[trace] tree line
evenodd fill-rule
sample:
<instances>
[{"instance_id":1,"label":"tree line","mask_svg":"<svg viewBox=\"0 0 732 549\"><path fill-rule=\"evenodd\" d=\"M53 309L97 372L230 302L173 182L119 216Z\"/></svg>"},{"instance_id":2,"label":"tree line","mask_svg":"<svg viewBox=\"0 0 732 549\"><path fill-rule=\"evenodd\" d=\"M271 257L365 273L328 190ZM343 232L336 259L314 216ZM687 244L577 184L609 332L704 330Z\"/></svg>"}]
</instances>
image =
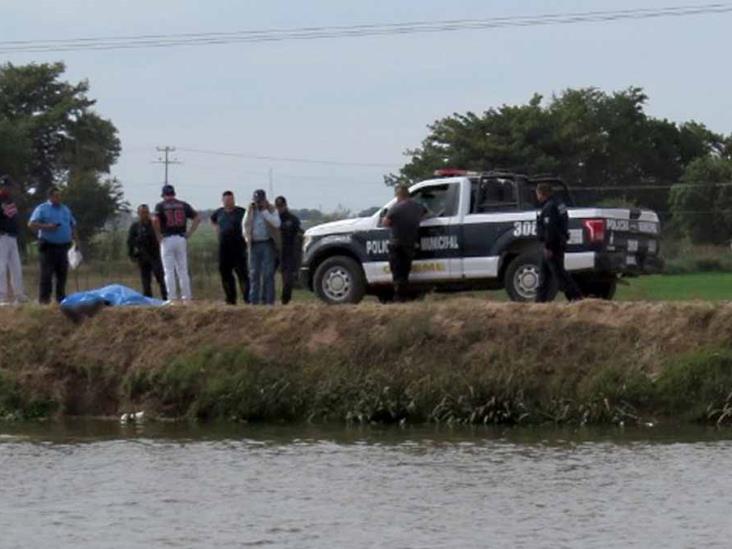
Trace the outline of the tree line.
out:
<instances>
[{"instance_id":1,"label":"tree line","mask_svg":"<svg viewBox=\"0 0 732 549\"><path fill-rule=\"evenodd\" d=\"M501 169L523 172L528 175L549 174L558 175L574 188L578 202L586 204L627 205L653 208L680 235L697 242L719 243L728 242L732 234L732 186L723 184L732 182L732 137L713 132L703 124L693 121L677 123L646 114L648 97L641 88L634 87L608 94L595 88L569 89L546 100L537 93L524 105L505 105L477 114L472 112L452 114L429 125L429 133L420 146L405 153L410 158L399 172L385 177L387 185L430 178L438 168L461 168L478 171Z\"/></svg>"},{"instance_id":2,"label":"tree line","mask_svg":"<svg viewBox=\"0 0 732 549\"><path fill-rule=\"evenodd\" d=\"M546 100L536 93L526 104L497 106L480 113L455 113L428 125L429 133L419 147L407 151L408 160L398 173L385 176L385 183L413 182L431 177L436 169L456 167L479 171L506 169L531 174L557 174L573 187L579 203L630 205L656 209L674 233L700 243L727 243L732 233L732 136L721 135L694 121L678 123L651 116L646 112L648 97L638 86L610 93L593 88L568 89ZM43 200L50 186L61 186L64 198L77 217L81 241L87 243L116 216L129 210L120 181L110 176L110 170L120 155L121 145L115 125L95 112L87 81L73 83L63 80L64 63L0 65L0 174L9 174L18 184L18 203L24 211ZM326 218L321 212L303 211L304 217Z\"/></svg>"}]
</instances>

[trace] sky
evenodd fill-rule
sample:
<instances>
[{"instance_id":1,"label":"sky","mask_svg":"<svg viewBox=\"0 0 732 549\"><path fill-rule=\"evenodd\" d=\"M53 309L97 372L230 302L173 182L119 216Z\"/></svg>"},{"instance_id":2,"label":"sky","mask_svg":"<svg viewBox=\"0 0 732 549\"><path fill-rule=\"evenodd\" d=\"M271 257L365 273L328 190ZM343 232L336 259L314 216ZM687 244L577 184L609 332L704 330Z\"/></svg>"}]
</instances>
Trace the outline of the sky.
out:
<instances>
[{"instance_id":1,"label":"sky","mask_svg":"<svg viewBox=\"0 0 732 549\"><path fill-rule=\"evenodd\" d=\"M391 197L382 175L397 171L406 160L405 151L418 146L428 133L427 124L456 112L481 112L500 105L526 103L535 92L548 97L567 88L593 86L608 91L641 85L650 97L648 113L675 121L697 120L717 132L732 134L732 74L727 67L732 13L661 19L463 31L446 33L128 50L0 54L0 63L65 62L69 81L89 80L97 112L117 125L123 151L112 172L122 183L130 204L157 201L164 174L155 147L176 146L174 157L182 163L170 166L170 179L181 197L200 209L217 206L222 190L232 189L243 203L255 188L265 188L288 197L291 207L359 210L384 204ZM463 19L704 4L705 0L637 0L549 1L527 0L372 0L366 3L341 0L207 0L0 0L0 40L36 40L129 35L209 32ZM272 157L333 161L337 163L309 163L206 154L194 150Z\"/></svg>"}]
</instances>

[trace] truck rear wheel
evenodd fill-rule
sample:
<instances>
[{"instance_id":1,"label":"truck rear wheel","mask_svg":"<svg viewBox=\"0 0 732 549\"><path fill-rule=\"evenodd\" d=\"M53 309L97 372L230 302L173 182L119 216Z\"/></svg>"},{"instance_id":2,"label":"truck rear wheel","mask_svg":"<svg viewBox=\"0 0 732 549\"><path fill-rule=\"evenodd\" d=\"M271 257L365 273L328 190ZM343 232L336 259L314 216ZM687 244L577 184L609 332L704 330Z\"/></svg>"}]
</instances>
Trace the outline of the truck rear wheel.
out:
<instances>
[{"instance_id":1,"label":"truck rear wheel","mask_svg":"<svg viewBox=\"0 0 732 549\"><path fill-rule=\"evenodd\" d=\"M325 260L317 267L314 277L314 289L317 296L323 301L329 304L338 304L359 303L365 294L366 284L361 266L351 258L346 256L334 256Z\"/></svg>"},{"instance_id":2,"label":"truck rear wheel","mask_svg":"<svg viewBox=\"0 0 732 549\"><path fill-rule=\"evenodd\" d=\"M612 300L616 292L617 286L617 280L614 278L601 278L597 279L581 279L577 280L578 285L584 297L592 297L605 300Z\"/></svg>"},{"instance_id":3,"label":"truck rear wheel","mask_svg":"<svg viewBox=\"0 0 732 549\"><path fill-rule=\"evenodd\" d=\"M504 276L504 286L511 300L518 302L534 302L540 281L541 263L541 256L536 252L525 252L512 260L506 269ZM549 299L552 300L556 296L557 290L556 284L553 284L549 292Z\"/></svg>"}]
</instances>

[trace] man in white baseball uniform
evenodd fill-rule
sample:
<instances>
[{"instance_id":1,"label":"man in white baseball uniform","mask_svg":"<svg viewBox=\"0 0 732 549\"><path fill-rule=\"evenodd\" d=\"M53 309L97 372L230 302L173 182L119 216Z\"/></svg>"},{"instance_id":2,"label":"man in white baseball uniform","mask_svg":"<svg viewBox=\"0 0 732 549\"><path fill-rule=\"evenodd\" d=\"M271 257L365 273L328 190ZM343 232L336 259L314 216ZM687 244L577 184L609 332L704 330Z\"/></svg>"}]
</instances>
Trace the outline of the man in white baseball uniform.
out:
<instances>
[{"instance_id":1,"label":"man in white baseball uniform","mask_svg":"<svg viewBox=\"0 0 732 549\"><path fill-rule=\"evenodd\" d=\"M165 282L170 300L176 300L180 297L184 301L190 301L192 297L190 279L188 269L187 246L187 240L196 230L200 222L200 215L187 203L177 199L173 185L165 185L162 190L162 201L155 206L154 225L157 237L161 244L161 253L165 278ZM192 222L190 229L187 228L189 218Z\"/></svg>"},{"instance_id":2,"label":"man in white baseball uniform","mask_svg":"<svg viewBox=\"0 0 732 549\"><path fill-rule=\"evenodd\" d=\"M16 303L27 301L23 286L22 271L17 240L19 228L18 219L18 209L13 200L13 185L11 179L7 176L1 176L0 181L0 304L9 304L11 292L13 298ZM10 288L8 288L8 277L10 281Z\"/></svg>"}]
</instances>

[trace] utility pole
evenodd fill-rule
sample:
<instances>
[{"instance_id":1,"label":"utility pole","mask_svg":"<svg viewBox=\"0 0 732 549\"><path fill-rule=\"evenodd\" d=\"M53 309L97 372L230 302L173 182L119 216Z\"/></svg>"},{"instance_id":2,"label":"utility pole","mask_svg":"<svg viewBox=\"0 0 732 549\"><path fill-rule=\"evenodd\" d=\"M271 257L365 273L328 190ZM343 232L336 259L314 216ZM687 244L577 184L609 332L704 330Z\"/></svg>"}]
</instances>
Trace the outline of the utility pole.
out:
<instances>
[{"instance_id":1,"label":"utility pole","mask_svg":"<svg viewBox=\"0 0 732 549\"><path fill-rule=\"evenodd\" d=\"M164 184L167 185L169 181L169 165L174 164L181 164L181 162L176 159L172 159L169 155L176 150L174 147L167 146L163 147L156 147L156 150L164 155L157 160L152 163L159 164L164 164Z\"/></svg>"},{"instance_id":2,"label":"utility pole","mask_svg":"<svg viewBox=\"0 0 732 549\"><path fill-rule=\"evenodd\" d=\"M274 200L274 187L273 176L273 172L272 168L269 168L268 173L268 181L269 185L268 192L270 199L270 200Z\"/></svg>"}]
</instances>

